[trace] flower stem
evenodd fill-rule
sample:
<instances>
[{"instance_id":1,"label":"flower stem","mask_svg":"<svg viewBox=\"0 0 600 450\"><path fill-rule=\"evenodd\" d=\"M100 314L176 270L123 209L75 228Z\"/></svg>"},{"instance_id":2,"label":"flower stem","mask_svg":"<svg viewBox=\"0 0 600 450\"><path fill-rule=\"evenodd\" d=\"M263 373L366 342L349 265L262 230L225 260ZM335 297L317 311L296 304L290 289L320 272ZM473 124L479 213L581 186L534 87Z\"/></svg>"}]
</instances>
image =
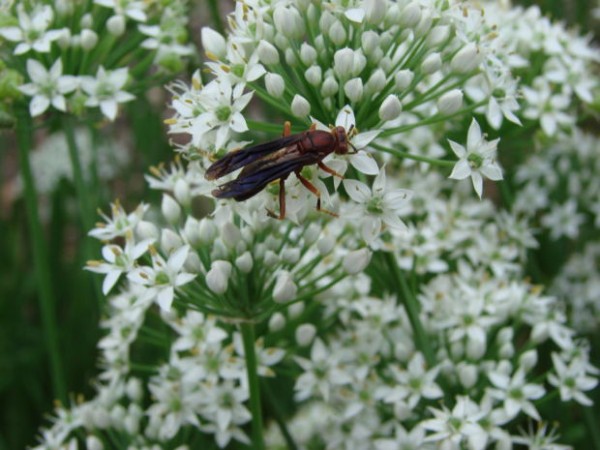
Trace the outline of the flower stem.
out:
<instances>
[{"instance_id":1,"label":"flower stem","mask_svg":"<svg viewBox=\"0 0 600 450\"><path fill-rule=\"evenodd\" d=\"M65 404L67 400L65 382L62 366L55 313L55 301L48 252L38 212L38 202L35 184L32 173L29 156L32 145L32 125L31 118L26 109L16 107L16 130L19 152L20 169L23 179L29 231L32 241L32 248L40 305L41 317L49 359L52 383L55 397Z\"/></svg>"},{"instance_id":2,"label":"flower stem","mask_svg":"<svg viewBox=\"0 0 600 450\"><path fill-rule=\"evenodd\" d=\"M398 297L402 291L402 298L410 323L415 335L417 346L424 356L429 367L435 366L435 356L424 328L419 316L419 305L417 300L411 291L407 283L403 273L398 266L392 253L386 253L385 256L387 264L392 275L397 284L396 289Z\"/></svg>"},{"instance_id":3,"label":"flower stem","mask_svg":"<svg viewBox=\"0 0 600 450\"><path fill-rule=\"evenodd\" d=\"M254 324L250 322L240 324L244 348L244 352L246 363L246 367L250 397L250 408L252 416L252 448L255 450L263 450L265 446L263 435L263 422L260 397L260 390L257 369L257 360L255 348L255 339Z\"/></svg>"},{"instance_id":4,"label":"flower stem","mask_svg":"<svg viewBox=\"0 0 600 450\"><path fill-rule=\"evenodd\" d=\"M86 234L94 227L94 213L92 208L96 202L91 201L89 190L83 174L83 170L75 136L75 123L67 116L63 116L63 129L66 137L76 190L79 209L84 235L84 251L86 259L90 260L95 258L96 254L94 242ZM95 294L98 301L102 298L100 283L99 277L92 277Z\"/></svg>"},{"instance_id":5,"label":"flower stem","mask_svg":"<svg viewBox=\"0 0 600 450\"><path fill-rule=\"evenodd\" d=\"M456 163L456 161L444 160L431 158L402 151L397 149L384 146L379 144L371 143L370 145L374 148L383 152L402 158L410 159L422 162L425 162L435 166L448 167L453 167Z\"/></svg>"}]
</instances>

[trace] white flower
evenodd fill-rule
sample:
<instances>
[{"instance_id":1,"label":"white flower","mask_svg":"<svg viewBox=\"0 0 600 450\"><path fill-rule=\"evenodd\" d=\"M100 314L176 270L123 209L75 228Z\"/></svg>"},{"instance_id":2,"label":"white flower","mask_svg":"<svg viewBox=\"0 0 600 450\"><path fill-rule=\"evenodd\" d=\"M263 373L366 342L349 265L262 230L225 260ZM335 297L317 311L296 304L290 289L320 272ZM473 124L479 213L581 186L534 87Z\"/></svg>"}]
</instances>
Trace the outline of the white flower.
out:
<instances>
[{"instance_id":1,"label":"white flower","mask_svg":"<svg viewBox=\"0 0 600 450\"><path fill-rule=\"evenodd\" d=\"M187 246L183 246L171 254L166 262L159 254L154 253L152 259L153 267L143 266L128 273L128 277L132 282L147 286L154 291L155 295L156 301L162 310L169 311L174 298L176 288L192 281L196 276L195 274L183 272L182 270L187 258L190 248Z\"/></svg>"},{"instance_id":2,"label":"white flower","mask_svg":"<svg viewBox=\"0 0 600 450\"><path fill-rule=\"evenodd\" d=\"M26 53L31 50L41 53L48 53L50 50L50 44L55 40L59 39L64 30L47 30L51 24L54 18L54 14L50 5L37 5L31 13L31 15L27 14L23 3L17 3L17 12L19 20L19 26L12 26L0 28L0 35L9 41L20 42L14 49L14 54L18 55Z\"/></svg>"},{"instance_id":3,"label":"white flower","mask_svg":"<svg viewBox=\"0 0 600 450\"><path fill-rule=\"evenodd\" d=\"M143 1L135 0L94 0L94 3L113 9L116 15L124 15L138 22L145 22L147 18L145 11L147 3Z\"/></svg>"},{"instance_id":4,"label":"white flower","mask_svg":"<svg viewBox=\"0 0 600 450\"><path fill-rule=\"evenodd\" d=\"M128 68L117 69L113 71L106 71L101 65L97 72L96 77L86 76L81 76L81 87L89 96L84 104L89 107L95 107L99 106L103 114L110 120L114 120L117 114L118 104L130 101L136 98L133 95L125 91L121 90L127 82L128 74Z\"/></svg>"},{"instance_id":5,"label":"white flower","mask_svg":"<svg viewBox=\"0 0 600 450\"><path fill-rule=\"evenodd\" d=\"M486 446L488 439L488 435L478 422L484 418L488 412L482 409L474 402L469 398L465 396L459 396L453 409L450 411L444 406L442 410L433 408L429 408L436 418L421 421L421 426L426 430L435 432L425 438L424 442L437 442L443 448L463 448L460 444L468 445L468 449L479 450L483 450Z\"/></svg>"},{"instance_id":6,"label":"white flower","mask_svg":"<svg viewBox=\"0 0 600 450\"><path fill-rule=\"evenodd\" d=\"M582 214L577 212L577 203L574 199L570 199L561 205L556 204L552 206L549 212L544 215L541 220L542 225L550 230L550 235L552 239L556 240L563 236L572 239L577 238L579 231L579 227L585 222L585 216Z\"/></svg>"},{"instance_id":7,"label":"white flower","mask_svg":"<svg viewBox=\"0 0 600 450\"><path fill-rule=\"evenodd\" d=\"M48 71L38 60L27 59L27 71L32 82L20 86L19 89L25 94L32 97L29 107L30 113L32 117L38 116L46 111L50 105L59 110L65 112L67 108L64 94L71 92L76 89L78 85L76 77L67 75L62 75L62 60L58 58Z\"/></svg>"},{"instance_id":8,"label":"white flower","mask_svg":"<svg viewBox=\"0 0 600 450\"><path fill-rule=\"evenodd\" d=\"M389 189L386 185L385 167L382 167L375 179L371 189L359 180L345 179L343 183L347 193L356 204L348 213L348 217L358 221L363 239L370 245L381 233L383 224L393 229L402 231L406 230L406 225L400 220L399 215L412 196L412 192L404 189Z\"/></svg>"},{"instance_id":9,"label":"white flower","mask_svg":"<svg viewBox=\"0 0 600 450\"><path fill-rule=\"evenodd\" d=\"M500 167L495 160L498 140L487 141L482 133L479 125L475 119L473 119L468 132L466 148L461 145L449 140L450 146L459 159L455 165L449 178L460 180L464 179L470 176L477 195L481 198L483 186L482 174L488 178L495 181L503 179Z\"/></svg>"},{"instance_id":10,"label":"white flower","mask_svg":"<svg viewBox=\"0 0 600 450\"><path fill-rule=\"evenodd\" d=\"M501 371L490 371L487 376L495 387L489 390L490 394L495 398L503 402L503 406L507 419L513 419L521 410L534 419L539 421L541 418L531 400L536 400L542 397L545 393L545 389L540 385L531 383L527 383L525 372L520 366L511 377Z\"/></svg>"},{"instance_id":11,"label":"white flower","mask_svg":"<svg viewBox=\"0 0 600 450\"><path fill-rule=\"evenodd\" d=\"M153 242L153 239L148 239L135 244L132 240L127 240L124 248L113 244L105 245L102 249L103 256L106 262L100 261L89 261L86 269L93 272L106 274L102 288L103 294L107 294L117 282L121 274L126 273L134 269L135 261L145 253Z\"/></svg>"},{"instance_id":12,"label":"white flower","mask_svg":"<svg viewBox=\"0 0 600 450\"><path fill-rule=\"evenodd\" d=\"M552 359L556 373L552 373L548 375L548 382L554 386L559 388L562 402L574 400L580 404L586 406L593 406L593 401L582 392L591 390L596 387L598 383L598 379L590 376L586 373L586 366L576 359L569 362L564 360L563 355L553 352Z\"/></svg>"}]
</instances>

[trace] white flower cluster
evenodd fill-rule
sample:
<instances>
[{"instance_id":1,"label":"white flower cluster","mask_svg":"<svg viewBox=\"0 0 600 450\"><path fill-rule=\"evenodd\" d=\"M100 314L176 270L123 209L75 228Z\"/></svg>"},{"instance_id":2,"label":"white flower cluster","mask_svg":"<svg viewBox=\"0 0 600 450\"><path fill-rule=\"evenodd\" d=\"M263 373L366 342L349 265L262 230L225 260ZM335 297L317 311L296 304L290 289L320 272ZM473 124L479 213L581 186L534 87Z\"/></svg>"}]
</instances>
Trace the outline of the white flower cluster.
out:
<instances>
[{"instance_id":1,"label":"white flower cluster","mask_svg":"<svg viewBox=\"0 0 600 450\"><path fill-rule=\"evenodd\" d=\"M112 10L112 15L101 20L94 16L91 9L81 8L68 1L50 2L40 0L27 3L15 2L14 16L4 17L0 34L5 40L2 45L13 54L3 54L8 66L20 70L26 66L26 73L21 74L30 81L18 87L20 91L31 98L29 106L30 114L35 117L44 113L51 106L60 111L69 111L81 114L85 107L94 108L99 107L103 115L110 120L116 119L118 104L133 100L135 95L123 90L128 81L130 68L136 78L148 70L149 62L133 63L133 52L137 51L139 43L153 55L157 67L171 71L179 69L182 65L181 58L192 55L192 46L185 44L186 37L187 11L185 0L175 0L152 6L143 1L126 1L97 0L93 3Z\"/></svg>"},{"instance_id":2,"label":"white flower cluster","mask_svg":"<svg viewBox=\"0 0 600 450\"><path fill-rule=\"evenodd\" d=\"M505 60L517 76L522 76L521 83L524 103L522 117L526 119L538 122L545 134L551 136L564 132L569 132L576 124L578 106L592 104L600 86L597 73L600 62L600 53L591 44L592 36L581 36L575 32L567 30L563 23L555 22L544 16L538 6L506 8L495 2L489 2L486 7L490 21L497 25L497 32L502 36L506 47Z\"/></svg>"},{"instance_id":3,"label":"white flower cluster","mask_svg":"<svg viewBox=\"0 0 600 450\"><path fill-rule=\"evenodd\" d=\"M73 171L71 165L64 162L69 160L67 140L64 133L55 133L47 137L31 154L30 157L33 175L36 181L36 187L39 194L46 195L51 193L58 188L62 179L73 180ZM94 145L93 138L89 132L82 129L77 129L74 134L81 164L84 169L84 177L89 180L92 168L97 171L98 178L102 181L108 181L117 177L130 162L130 154L127 148L116 141L106 141L100 142L97 148L93 151ZM20 179L18 190L22 189Z\"/></svg>"}]
</instances>

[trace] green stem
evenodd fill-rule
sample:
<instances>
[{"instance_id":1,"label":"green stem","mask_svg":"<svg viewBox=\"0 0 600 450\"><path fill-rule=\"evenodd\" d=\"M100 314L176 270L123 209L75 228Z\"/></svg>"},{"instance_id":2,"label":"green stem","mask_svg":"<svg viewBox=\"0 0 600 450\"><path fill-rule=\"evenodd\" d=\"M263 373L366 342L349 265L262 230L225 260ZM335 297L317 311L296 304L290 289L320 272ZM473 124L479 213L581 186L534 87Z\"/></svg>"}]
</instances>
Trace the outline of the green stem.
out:
<instances>
[{"instance_id":1,"label":"green stem","mask_svg":"<svg viewBox=\"0 0 600 450\"><path fill-rule=\"evenodd\" d=\"M215 27L217 32L222 35L225 35L226 31L224 27L222 22L217 0L208 0L208 4L213 23Z\"/></svg>"},{"instance_id":2,"label":"green stem","mask_svg":"<svg viewBox=\"0 0 600 450\"><path fill-rule=\"evenodd\" d=\"M29 154L31 150L32 136L33 132L31 118L26 109L16 108L16 114L17 118L16 129L19 151L20 168L23 179L29 231L31 236L34 265L39 296L41 316L50 365L51 376L54 394L64 405L67 401L66 388L61 359L55 312L56 303L54 296L48 252L39 216L36 189L30 165Z\"/></svg>"},{"instance_id":3,"label":"green stem","mask_svg":"<svg viewBox=\"0 0 600 450\"><path fill-rule=\"evenodd\" d=\"M378 144L372 143L371 142L370 146L376 149L393 155L402 158L410 159L431 164L432 165L446 167L453 167L456 163L456 161L443 160L431 158L419 155L412 154L401 150L395 149Z\"/></svg>"},{"instance_id":4,"label":"green stem","mask_svg":"<svg viewBox=\"0 0 600 450\"><path fill-rule=\"evenodd\" d=\"M284 419L283 414L275 396L269 386L268 382L262 382L261 384L267 400L269 408L272 409L274 419L277 423L289 449L292 450L297 450L297 446L288 428Z\"/></svg>"},{"instance_id":5,"label":"green stem","mask_svg":"<svg viewBox=\"0 0 600 450\"><path fill-rule=\"evenodd\" d=\"M600 432L598 428L598 418L594 414L594 407L583 407L584 418L593 446L594 450L600 450Z\"/></svg>"},{"instance_id":6,"label":"green stem","mask_svg":"<svg viewBox=\"0 0 600 450\"><path fill-rule=\"evenodd\" d=\"M396 293L400 298L400 291L403 293L402 298L410 323L415 335L417 346L424 356L429 367L435 366L435 356L424 328L419 316L419 311L420 307L417 300L409 288L401 269L397 265L393 253L386 253L385 256L388 267L394 279L399 285Z\"/></svg>"},{"instance_id":7,"label":"green stem","mask_svg":"<svg viewBox=\"0 0 600 450\"><path fill-rule=\"evenodd\" d=\"M250 408L252 416L252 446L253 450L261 450L265 449L263 433L263 422L260 397L260 390L257 369L257 360L255 348L255 339L254 324L250 322L240 324L244 348L244 352L246 363L246 367L250 397Z\"/></svg>"}]
</instances>

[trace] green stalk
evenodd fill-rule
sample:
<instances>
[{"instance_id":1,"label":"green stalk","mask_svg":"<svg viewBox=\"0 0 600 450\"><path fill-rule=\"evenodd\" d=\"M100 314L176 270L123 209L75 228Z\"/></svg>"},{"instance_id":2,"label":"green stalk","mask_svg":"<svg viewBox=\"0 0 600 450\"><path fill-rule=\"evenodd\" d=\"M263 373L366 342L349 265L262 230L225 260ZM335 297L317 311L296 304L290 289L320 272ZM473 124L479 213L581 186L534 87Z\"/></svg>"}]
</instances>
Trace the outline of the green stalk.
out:
<instances>
[{"instance_id":1,"label":"green stalk","mask_svg":"<svg viewBox=\"0 0 600 450\"><path fill-rule=\"evenodd\" d=\"M435 366L435 356L424 328L419 316L420 305L415 297L409 288L401 269L397 265L393 254L387 252L385 256L388 267L393 277L397 284L396 289L396 293L400 299L400 290L402 293L402 302L405 307L412 328L414 332L418 349L422 352L429 367Z\"/></svg>"},{"instance_id":2,"label":"green stalk","mask_svg":"<svg viewBox=\"0 0 600 450\"><path fill-rule=\"evenodd\" d=\"M63 373L55 312L56 302L54 296L48 252L38 212L37 195L29 158L31 147L33 130L31 118L27 110L23 108L16 108L16 130L19 152L20 169L23 179L29 231L32 241L32 248L40 305L41 316L50 365L51 378L55 397L65 405L67 401L65 379Z\"/></svg>"},{"instance_id":3,"label":"green stalk","mask_svg":"<svg viewBox=\"0 0 600 450\"><path fill-rule=\"evenodd\" d=\"M431 165L443 167L451 167L455 165L456 161L436 159L414 154L393 148L388 147L374 143L369 144L374 148L381 151L391 154L400 158L404 158L427 163Z\"/></svg>"},{"instance_id":4,"label":"green stalk","mask_svg":"<svg viewBox=\"0 0 600 450\"><path fill-rule=\"evenodd\" d=\"M252 446L253 450L261 450L265 449L263 433L263 422L260 397L260 390L257 369L257 360L255 348L255 339L254 324L250 322L240 324L244 348L244 352L246 363L246 367L250 397L250 408L252 416Z\"/></svg>"},{"instance_id":5,"label":"green stalk","mask_svg":"<svg viewBox=\"0 0 600 450\"><path fill-rule=\"evenodd\" d=\"M598 423L598 418L595 416L593 407L582 407L584 415L585 422L591 439L591 445L592 443L595 450L600 450L600 432L597 425Z\"/></svg>"},{"instance_id":6,"label":"green stalk","mask_svg":"<svg viewBox=\"0 0 600 450\"><path fill-rule=\"evenodd\" d=\"M67 116L63 116L63 129L66 137L75 185L83 232L84 257L88 260L96 258L97 254L94 242L86 235L94 226L95 213L92 209L95 203L91 199L87 183L84 178L82 165L80 159L74 132L76 125L75 121L71 119ZM99 302L102 297L100 281L100 277L92 276L92 281L96 298Z\"/></svg>"}]
</instances>

